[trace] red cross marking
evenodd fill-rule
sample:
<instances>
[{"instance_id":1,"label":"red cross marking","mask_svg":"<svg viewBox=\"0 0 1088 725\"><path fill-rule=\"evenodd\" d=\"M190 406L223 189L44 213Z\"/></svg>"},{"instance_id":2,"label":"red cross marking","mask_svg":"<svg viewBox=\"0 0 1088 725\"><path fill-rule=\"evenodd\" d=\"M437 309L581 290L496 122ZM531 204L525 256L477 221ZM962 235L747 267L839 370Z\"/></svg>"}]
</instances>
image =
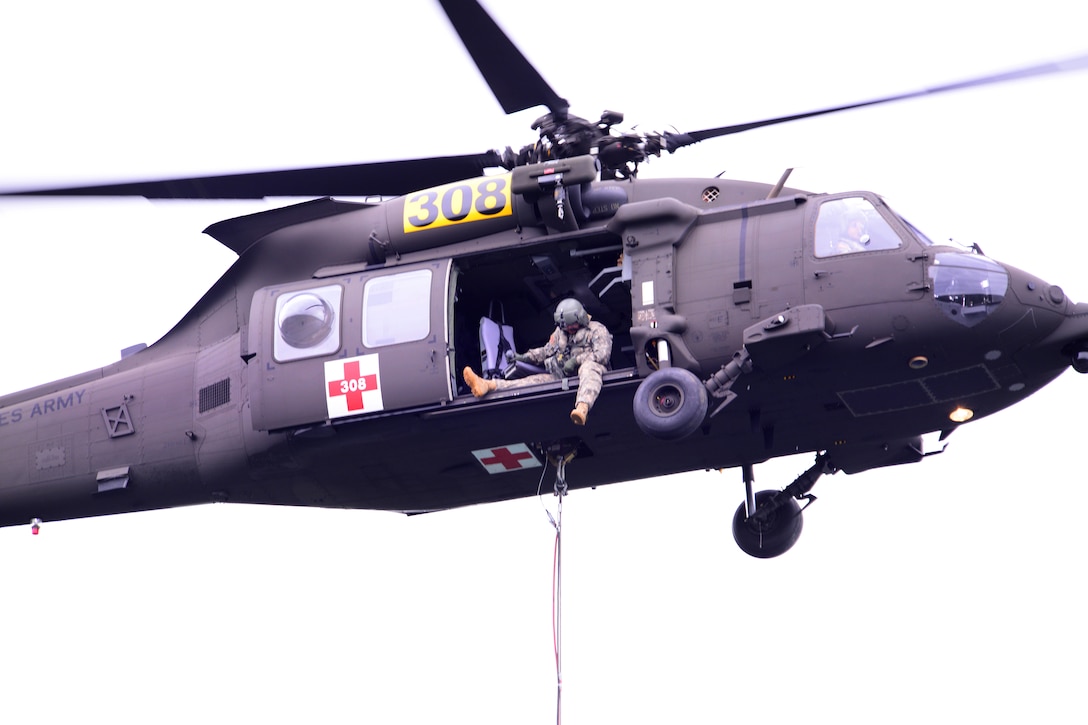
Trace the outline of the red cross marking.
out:
<instances>
[{"instance_id":1,"label":"red cross marking","mask_svg":"<svg viewBox=\"0 0 1088 725\"><path fill-rule=\"evenodd\" d=\"M348 411L363 410L363 393L377 389L377 378L375 374L361 375L360 364L357 360L344 364L344 379L328 383L328 397L345 396Z\"/></svg>"},{"instance_id":2,"label":"red cross marking","mask_svg":"<svg viewBox=\"0 0 1088 725\"><path fill-rule=\"evenodd\" d=\"M520 461L533 458L532 454L526 451L514 453L507 448L492 449L492 457L479 459L485 466L490 465L501 464L507 470L513 470L523 467Z\"/></svg>"}]
</instances>

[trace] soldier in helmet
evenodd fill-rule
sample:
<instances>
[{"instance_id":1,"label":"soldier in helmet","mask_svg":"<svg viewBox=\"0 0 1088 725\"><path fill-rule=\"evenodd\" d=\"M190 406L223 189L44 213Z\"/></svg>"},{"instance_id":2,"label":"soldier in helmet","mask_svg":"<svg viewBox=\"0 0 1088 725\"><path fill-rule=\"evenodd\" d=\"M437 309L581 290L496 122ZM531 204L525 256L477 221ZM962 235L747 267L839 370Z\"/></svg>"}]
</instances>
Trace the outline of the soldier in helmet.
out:
<instances>
[{"instance_id":1,"label":"soldier in helmet","mask_svg":"<svg viewBox=\"0 0 1088 725\"><path fill-rule=\"evenodd\" d=\"M842 227L838 241L834 244L834 254L840 254L861 251L865 251L871 240L866 232L866 217L862 212L854 210L846 212L842 221Z\"/></svg>"},{"instance_id":2,"label":"soldier in helmet","mask_svg":"<svg viewBox=\"0 0 1088 725\"><path fill-rule=\"evenodd\" d=\"M544 366L547 372L514 380L486 379L479 376L469 367L464 368L463 377L475 397L481 397L492 391L556 381L564 378L577 376L579 380L576 404L569 417L576 425L585 425L588 414L601 390L602 376L611 357L612 337L605 326L592 320L580 302L572 298L561 300L554 313L556 328L546 345L515 355L515 360Z\"/></svg>"}]
</instances>

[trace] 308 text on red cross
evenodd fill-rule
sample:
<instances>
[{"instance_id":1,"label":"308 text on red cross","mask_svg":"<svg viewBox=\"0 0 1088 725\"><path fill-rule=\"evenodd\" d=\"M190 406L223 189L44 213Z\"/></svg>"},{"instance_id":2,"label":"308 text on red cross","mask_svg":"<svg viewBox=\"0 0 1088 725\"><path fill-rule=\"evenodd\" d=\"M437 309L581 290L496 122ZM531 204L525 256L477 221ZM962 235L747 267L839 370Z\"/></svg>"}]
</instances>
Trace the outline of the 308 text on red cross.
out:
<instances>
[{"instance_id":1,"label":"308 text on red cross","mask_svg":"<svg viewBox=\"0 0 1088 725\"><path fill-rule=\"evenodd\" d=\"M362 375L359 361L345 363L344 370L344 380L328 382L328 393L329 397L345 396L348 411L364 409L363 400L363 392L375 390L377 386L377 378L376 374Z\"/></svg>"}]
</instances>

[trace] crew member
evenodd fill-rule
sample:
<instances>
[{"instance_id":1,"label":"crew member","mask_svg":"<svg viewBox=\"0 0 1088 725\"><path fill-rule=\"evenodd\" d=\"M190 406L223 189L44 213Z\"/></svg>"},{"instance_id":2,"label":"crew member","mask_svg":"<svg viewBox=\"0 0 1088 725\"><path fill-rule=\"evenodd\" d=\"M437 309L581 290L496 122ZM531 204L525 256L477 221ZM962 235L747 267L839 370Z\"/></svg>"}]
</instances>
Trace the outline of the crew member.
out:
<instances>
[{"instance_id":1,"label":"crew member","mask_svg":"<svg viewBox=\"0 0 1088 725\"><path fill-rule=\"evenodd\" d=\"M577 425L585 425L588 414L601 390L602 376L611 357L612 338L604 324L593 321L578 300L569 298L561 301L556 308L554 315L556 330L545 345L514 356L516 360L544 366L546 372L512 380L481 378L469 367L464 368L463 377L475 397L482 397L493 391L550 382L577 375L579 381L575 408L570 413L571 420Z\"/></svg>"},{"instance_id":2,"label":"crew member","mask_svg":"<svg viewBox=\"0 0 1088 725\"><path fill-rule=\"evenodd\" d=\"M849 211L844 217L842 231L834 249L835 254L842 254L861 251L866 251L870 240L866 232L866 220L864 214L856 211Z\"/></svg>"}]
</instances>

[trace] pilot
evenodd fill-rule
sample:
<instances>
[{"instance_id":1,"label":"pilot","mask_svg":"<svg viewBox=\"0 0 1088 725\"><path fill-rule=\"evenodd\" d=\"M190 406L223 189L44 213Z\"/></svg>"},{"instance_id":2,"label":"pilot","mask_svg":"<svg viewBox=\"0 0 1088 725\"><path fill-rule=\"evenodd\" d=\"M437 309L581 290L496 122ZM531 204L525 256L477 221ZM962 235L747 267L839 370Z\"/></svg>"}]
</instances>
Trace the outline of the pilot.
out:
<instances>
[{"instance_id":1,"label":"pilot","mask_svg":"<svg viewBox=\"0 0 1088 725\"><path fill-rule=\"evenodd\" d=\"M474 396L482 397L493 391L550 382L576 376L579 380L575 407L570 414L571 421L577 425L585 425L588 414L601 390L602 376L611 357L612 337L604 325L591 319L581 303L574 298L561 300L554 313L555 329L546 345L513 356L515 360L544 366L547 372L512 380L481 378L469 366L463 369L463 378Z\"/></svg>"},{"instance_id":2,"label":"pilot","mask_svg":"<svg viewBox=\"0 0 1088 725\"><path fill-rule=\"evenodd\" d=\"M842 254L866 250L870 239L866 233L866 220L864 214L856 211L846 212L843 218L842 231L838 240L834 246L834 254Z\"/></svg>"}]
</instances>

